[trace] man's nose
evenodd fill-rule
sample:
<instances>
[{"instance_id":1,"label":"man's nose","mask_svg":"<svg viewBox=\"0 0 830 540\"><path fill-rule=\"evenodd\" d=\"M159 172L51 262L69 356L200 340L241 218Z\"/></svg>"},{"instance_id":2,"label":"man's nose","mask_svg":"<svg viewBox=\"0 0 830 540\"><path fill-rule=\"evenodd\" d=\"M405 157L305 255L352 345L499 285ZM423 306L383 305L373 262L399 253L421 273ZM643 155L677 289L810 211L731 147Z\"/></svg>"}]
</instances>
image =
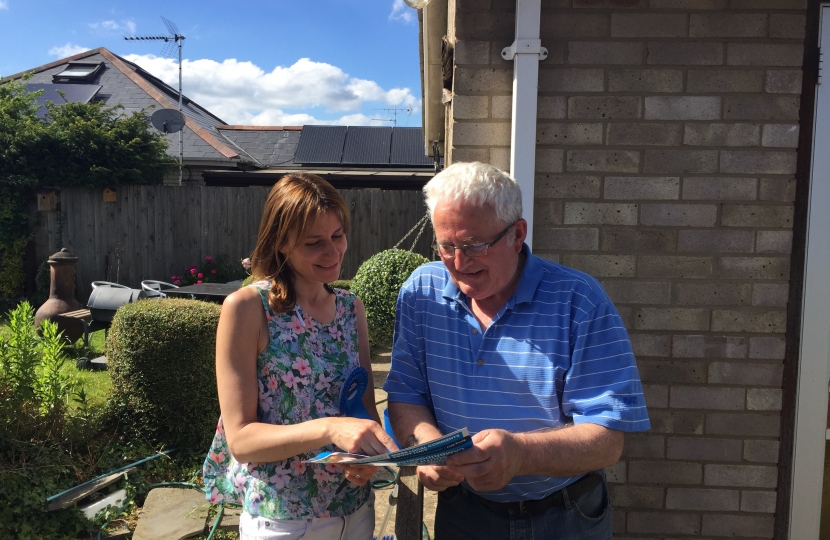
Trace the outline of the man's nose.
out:
<instances>
[{"instance_id":1,"label":"man's nose","mask_svg":"<svg viewBox=\"0 0 830 540\"><path fill-rule=\"evenodd\" d=\"M454 266L458 271L463 271L469 264L471 258L465 255L461 249L455 249L454 254L453 262Z\"/></svg>"}]
</instances>

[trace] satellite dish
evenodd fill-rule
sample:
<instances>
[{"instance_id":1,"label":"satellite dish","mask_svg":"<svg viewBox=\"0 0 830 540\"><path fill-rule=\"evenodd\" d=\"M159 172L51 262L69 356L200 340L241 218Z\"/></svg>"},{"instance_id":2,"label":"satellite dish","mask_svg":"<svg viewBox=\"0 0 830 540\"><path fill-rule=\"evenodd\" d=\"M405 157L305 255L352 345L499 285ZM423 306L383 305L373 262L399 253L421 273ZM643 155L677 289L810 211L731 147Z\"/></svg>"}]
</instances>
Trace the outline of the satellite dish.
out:
<instances>
[{"instance_id":1,"label":"satellite dish","mask_svg":"<svg viewBox=\"0 0 830 540\"><path fill-rule=\"evenodd\" d=\"M151 117L151 123L156 129L166 134L171 133L175 133L181 130L185 123L185 117L180 111L173 109L161 109L154 112Z\"/></svg>"}]
</instances>

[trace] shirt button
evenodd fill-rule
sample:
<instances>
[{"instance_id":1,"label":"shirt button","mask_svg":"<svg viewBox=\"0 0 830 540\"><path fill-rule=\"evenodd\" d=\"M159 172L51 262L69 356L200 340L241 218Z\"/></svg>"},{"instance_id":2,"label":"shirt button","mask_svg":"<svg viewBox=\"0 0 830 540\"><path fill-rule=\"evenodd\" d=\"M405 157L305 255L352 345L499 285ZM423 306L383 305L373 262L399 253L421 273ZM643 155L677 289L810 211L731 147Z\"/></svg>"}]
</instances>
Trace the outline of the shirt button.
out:
<instances>
[{"instance_id":1,"label":"shirt button","mask_svg":"<svg viewBox=\"0 0 830 540\"><path fill-rule=\"evenodd\" d=\"M477 335L478 334L478 330L477 329L473 329L472 332L473 335Z\"/></svg>"},{"instance_id":2,"label":"shirt button","mask_svg":"<svg viewBox=\"0 0 830 540\"><path fill-rule=\"evenodd\" d=\"M484 364L483 360L479 359L477 363L479 367L480 366L483 366Z\"/></svg>"}]
</instances>

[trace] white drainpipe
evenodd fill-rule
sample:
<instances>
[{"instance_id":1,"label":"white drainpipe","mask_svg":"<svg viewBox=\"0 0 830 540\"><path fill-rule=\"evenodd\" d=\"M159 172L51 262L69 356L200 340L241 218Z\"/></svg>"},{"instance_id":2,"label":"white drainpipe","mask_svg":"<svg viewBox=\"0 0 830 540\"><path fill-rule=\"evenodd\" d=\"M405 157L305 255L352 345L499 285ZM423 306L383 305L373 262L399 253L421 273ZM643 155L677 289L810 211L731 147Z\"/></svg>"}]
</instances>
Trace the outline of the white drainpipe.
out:
<instances>
[{"instance_id":1,"label":"white drainpipe","mask_svg":"<svg viewBox=\"0 0 830 540\"><path fill-rule=\"evenodd\" d=\"M533 230L536 136L536 132L539 62L547 57L548 51L540 44L540 27L541 0L516 0L516 27L514 44L502 50L502 57L514 62L511 144L511 174L517 181L522 191L523 215L528 224L527 244L532 248Z\"/></svg>"}]
</instances>

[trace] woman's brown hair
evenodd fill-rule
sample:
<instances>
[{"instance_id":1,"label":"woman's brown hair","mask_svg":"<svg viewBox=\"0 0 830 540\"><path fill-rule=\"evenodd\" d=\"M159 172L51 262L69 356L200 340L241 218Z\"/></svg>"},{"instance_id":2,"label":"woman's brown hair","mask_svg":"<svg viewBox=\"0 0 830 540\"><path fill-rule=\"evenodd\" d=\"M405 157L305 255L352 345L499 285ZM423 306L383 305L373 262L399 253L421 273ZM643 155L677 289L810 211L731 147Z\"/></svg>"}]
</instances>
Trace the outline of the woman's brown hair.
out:
<instances>
[{"instance_id":1,"label":"woman's brown hair","mask_svg":"<svg viewBox=\"0 0 830 540\"><path fill-rule=\"evenodd\" d=\"M291 231L296 231L295 243L286 250L289 255L300 243L316 220L327 211L336 211L340 217L344 234L348 232L349 224L349 212L344 200L333 186L318 176L306 173L291 173L282 177L271 190L266 201L259 230L257 243L251 258L251 272L255 281L266 279L272 282L268 299L269 305L274 312L284 312L293 308L296 302L293 273L287 264L287 255L280 252L280 248L286 245Z\"/></svg>"}]
</instances>

